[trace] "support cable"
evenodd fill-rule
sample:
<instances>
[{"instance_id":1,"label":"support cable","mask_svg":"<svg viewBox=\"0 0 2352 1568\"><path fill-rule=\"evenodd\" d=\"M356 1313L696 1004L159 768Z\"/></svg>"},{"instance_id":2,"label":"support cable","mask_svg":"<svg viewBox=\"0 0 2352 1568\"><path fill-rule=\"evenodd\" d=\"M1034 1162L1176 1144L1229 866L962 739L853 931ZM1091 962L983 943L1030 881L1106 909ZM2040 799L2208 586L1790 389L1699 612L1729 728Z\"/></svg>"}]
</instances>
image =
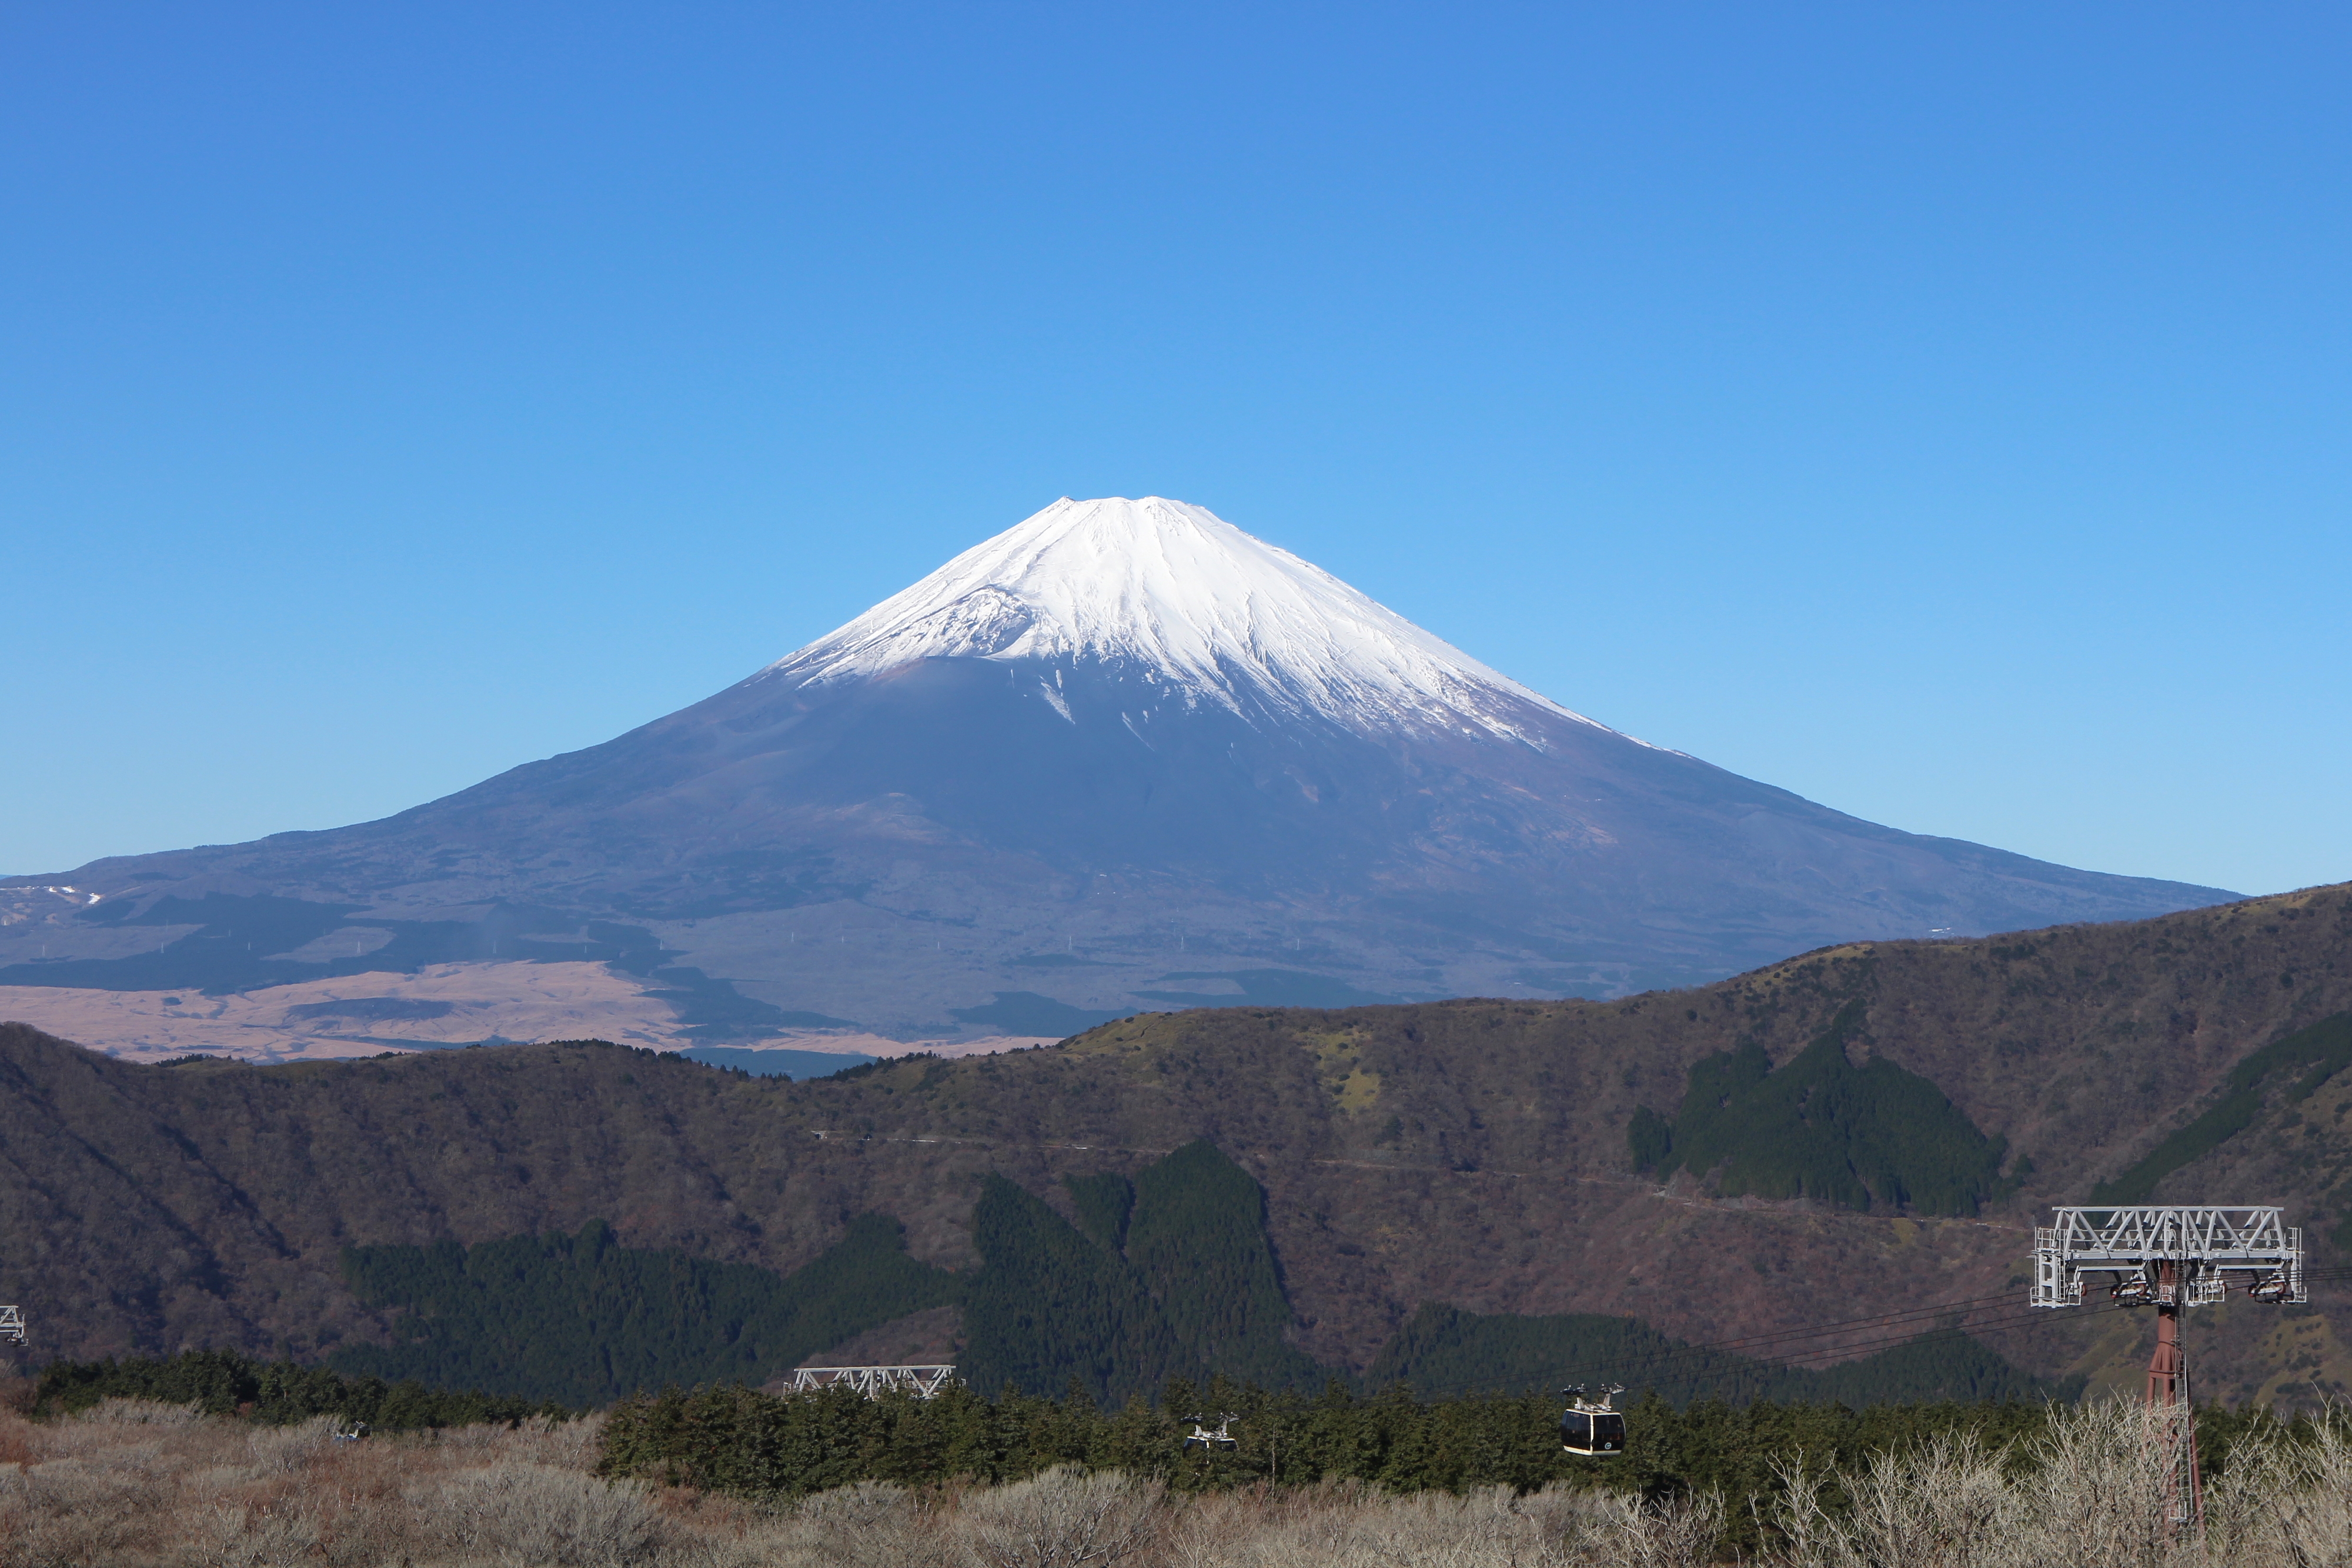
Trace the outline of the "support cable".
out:
<instances>
[{"instance_id":1,"label":"support cable","mask_svg":"<svg viewBox=\"0 0 2352 1568\"><path fill-rule=\"evenodd\" d=\"M1885 1335L1852 1343L1785 1353L1774 1360L1757 1359L1753 1368L1725 1369L1717 1377L1767 1374L1779 1369L1819 1370L1811 1363L1830 1364L1864 1353L1889 1350L1945 1336L2011 1332L2042 1321L2033 1309L2022 1309L1979 1322L1957 1322ZM1720 1352L1719 1344L1694 1345L1604 1375L1611 1382L1622 1378L1628 1388L1654 1385L1680 1371L1703 1372L1698 1357ZM1893 1326L1895 1322L1928 1313L1946 1313L1975 1304L2010 1299L2011 1292L2000 1295L1870 1319L1851 1320L1831 1327ZM1494 1389L1494 1379L1416 1386L1432 1395L1457 1394ZM2123 1303L2107 1303L2084 1309L2082 1317L2131 1310Z\"/></svg>"},{"instance_id":2,"label":"support cable","mask_svg":"<svg viewBox=\"0 0 2352 1568\"><path fill-rule=\"evenodd\" d=\"M1843 1331L1871 1332L1958 1312L1964 1317L1973 1309L2016 1299L2016 1291L2005 1291L1995 1294L1956 1300L1849 1320L1680 1345L1607 1375L1625 1378L1628 1387L1656 1383L1679 1371L1697 1371L1712 1357L1729 1354L1755 1361L1758 1374L1782 1367L1814 1371L1810 1363L1832 1364L1862 1352L1895 1348L1948 1334L1972 1335L2011 1332L2041 1321L2038 1310L2027 1309L1979 1322L1961 1322L1831 1346L1781 1350L1769 1348L1820 1338ZM1418 1386L1433 1396L1494 1389L1495 1379ZM2336 1266L2309 1271L2305 1278L2312 1284L2352 1281L2352 1266ZM2113 1302L2084 1308L2083 1316L2132 1310L2126 1303Z\"/></svg>"}]
</instances>

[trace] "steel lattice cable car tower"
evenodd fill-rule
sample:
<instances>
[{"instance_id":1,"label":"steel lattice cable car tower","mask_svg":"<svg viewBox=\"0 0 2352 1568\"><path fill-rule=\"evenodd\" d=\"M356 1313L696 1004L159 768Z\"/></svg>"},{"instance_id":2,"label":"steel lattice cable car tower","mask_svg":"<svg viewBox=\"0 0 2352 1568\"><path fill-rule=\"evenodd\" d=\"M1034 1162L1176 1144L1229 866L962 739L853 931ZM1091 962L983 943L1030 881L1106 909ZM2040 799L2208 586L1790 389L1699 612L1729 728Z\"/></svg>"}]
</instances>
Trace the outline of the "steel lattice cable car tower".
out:
<instances>
[{"instance_id":1,"label":"steel lattice cable car tower","mask_svg":"<svg viewBox=\"0 0 2352 1568\"><path fill-rule=\"evenodd\" d=\"M2180 1335L2180 1313L2188 1307L2222 1301L2234 1273L2251 1299L2270 1304L2307 1302L2301 1230L2284 1227L2281 1208L2255 1206L2058 1207L2053 1227L2035 1228L2035 1272L2029 1301L2033 1307L2070 1307L2083 1304L2085 1274L2107 1274L2109 1297L2119 1305L2157 1307L2158 1337L2146 1384L2150 1444L2166 1457L2165 1485L2168 1515L2179 1531L2201 1529L2201 1498L2193 1427L2189 1364Z\"/></svg>"},{"instance_id":2,"label":"steel lattice cable car tower","mask_svg":"<svg viewBox=\"0 0 2352 1568\"><path fill-rule=\"evenodd\" d=\"M955 1378L956 1367L951 1364L799 1367L793 1373L793 1382L783 1392L788 1394L846 1386L869 1398L877 1398L887 1391L904 1390L925 1401L934 1397Z\"/></svg>"}]
</instances>

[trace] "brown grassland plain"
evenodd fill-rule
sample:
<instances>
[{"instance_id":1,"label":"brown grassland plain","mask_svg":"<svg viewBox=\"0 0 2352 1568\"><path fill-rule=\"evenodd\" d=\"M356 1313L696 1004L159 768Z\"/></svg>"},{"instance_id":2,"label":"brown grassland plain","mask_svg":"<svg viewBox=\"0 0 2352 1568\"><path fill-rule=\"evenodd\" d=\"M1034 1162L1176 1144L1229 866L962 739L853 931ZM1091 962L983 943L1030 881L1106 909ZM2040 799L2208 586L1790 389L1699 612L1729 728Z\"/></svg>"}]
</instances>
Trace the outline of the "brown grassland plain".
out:
<instances>
[{"instance_id":1,"label":"brown grassland plain","mask_svg":"<svg viewBox=\"0 0 2352 1568\"><path fill-rule=\"evenodd\" d=\"M1076 1568L1091 1563L1151 1568L1336 1568L1360 1563L1412 1568L1670 1568L1715 1561L1727 1509L1753 1509L1769 1527L1765 1560L1791 1568L2008 1568L2093 1563L2104 1568L2329 1568L2352 1562L2352 1441L2340 1422L2300 1441L2274 1438L2233 1448L2228 1471L2209 1486L2207 1531L2184 1539L2166 1527L2163 1488L2138 1409L2122 1401L2061 1412L2021 1450L2002 1454L1960 1441L1876 1456L1847 1474L1787 1465L1772 1497L1644 1499L1600 1490L1397 1496L1351 1485L1170 1496L1153 1481L1062 1469L999 1487L858 1485L772 1507L599 1476L597 1418L341 1441L329 1420L274 1427L154 1404L115 1400L74 1416L38 1421L0 1411L0 1565L746 1565L940 1568Z\"/></svg>"}]
</instances>

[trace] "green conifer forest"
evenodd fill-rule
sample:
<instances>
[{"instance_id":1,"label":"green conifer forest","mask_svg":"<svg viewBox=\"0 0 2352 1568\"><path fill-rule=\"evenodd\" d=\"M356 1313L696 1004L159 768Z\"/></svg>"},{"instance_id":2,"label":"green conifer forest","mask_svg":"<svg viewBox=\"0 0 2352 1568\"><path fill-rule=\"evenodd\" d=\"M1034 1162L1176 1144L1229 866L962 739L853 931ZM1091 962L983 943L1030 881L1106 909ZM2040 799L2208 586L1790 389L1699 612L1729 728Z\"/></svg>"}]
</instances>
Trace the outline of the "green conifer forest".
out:
<instances>
[{"instance_id":1,"label":"green conifer forest","mask_svg":"<svg viewBox=\"0 0 2352 1568\"><path fill-rule=\"evenodd\" d=\"M1804 1050L1777 1069L1753 1039L1693 1063L1680 1110L1670 1124L1644 1108L1627 1124L1627 1147L1637 1167L1656 1169L1662 1178L1680 1167L1711 1179L1721 1195L1780 1198L1809 1197L1855 1209L1906 1208L1928 1215L1972 1215L1997 1192L2006 1144L1988 1137L1929 1081L1882 1057L1853 1066L1846 1049L1863 1024L1864 1008L1849 1002Z\"/></svg>"},{"instance_id":2,"label":"green conifer forest","mask_svg":"<svg viewBox=\"0 0 2352 1568\"><path fill-rule=\"evenodd\" d=\"M972 1220L979 1267L957 1273L910 1259L898 1220L865 1215L828 1250L793 1275L619 1245L607 1225L478 1245L347 1249L344 1266L355 1292L395 1315L392 1343L342 1346L329 1360L342 1375L589 1407L658 1388L760 1384L861 1332L934 1306L956 1305L963 1314L960 1379L977 1395L1076 1393L1104 1407L1215 1376L1280 1392L1343 1385L1365 1392L1403 1383L1433 1394L1553 1392L1566 1380L1617 1381L1679 1406L1705 1400L1877 1402L2071 1397L2076 1387L2033 1380L1979 1342L1955 1332L1926 1337L1819 1372L1678 1342L1628 1316L1477 1314L1426 1302L1360 1378L1318 1364L1289 1341L1293 1322L1255 1179L1203 1139L1127 1176L1106 1172L1065 1182L1079 1224L1001 1175L985 1178Z\"/></svg>"},{"instance_id":3,"label":"green conifer forest","mask_svg":"<svg viewBox=\"0 0 2352 1568\"><path fill-rule=\"evenodd\" d=\"M393 1343L343 1346L329 1361L345 1375L466 1388L579 1406L604 1404L646 1387L761 1380L865 1328L959 1298L961 1279L907 1257L901 1225L887 1217L868 1214L853 1221L840 1242L788 1278L751 1265L711 1262L677 1252L622 1248L603 1221L590 1222L576 1235L530 1236L464 1248L458 1246L348 1248L343 1263L352 1288L369 1305L399 1309Z\"/></svg>"}]
</instances>

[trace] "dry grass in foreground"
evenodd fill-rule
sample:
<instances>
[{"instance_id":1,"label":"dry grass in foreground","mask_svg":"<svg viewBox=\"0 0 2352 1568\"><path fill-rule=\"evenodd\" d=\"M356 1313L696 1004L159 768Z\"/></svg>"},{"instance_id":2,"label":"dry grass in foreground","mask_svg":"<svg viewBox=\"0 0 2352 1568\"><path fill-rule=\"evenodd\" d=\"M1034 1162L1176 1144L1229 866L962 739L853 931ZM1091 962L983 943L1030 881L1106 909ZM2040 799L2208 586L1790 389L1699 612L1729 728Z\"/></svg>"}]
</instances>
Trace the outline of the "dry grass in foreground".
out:
<instances>
[{"instance_id":1,"label":"dry grass in foreground","mask_svg":"<svg viewBox=\"0 0 2352 1568\"><path fill-rule=\"evenodd\" d=\"M339 1443L327 1421L277 1428L198 1416L173 1406L116 1400L73 1417L38 1423L0 1413L0 1568L50 1564L656 1565L878 1568L1674 1568L1715 1560L1725 1504L1712 1498L1656 1504L1593 1490L1393 1497L1353 1485L1171 1498L1155 1482L1060 1469L1003 1487L912 1490L866 1483L770 1509L596 1477L597 1422L471 1428ZM2158 1525L2161 1488L2130 1406L2060 1412L2028 1453L2005 1457L1960 1441L1878 1458L1858 1474L1786 1471L1780 1495L1752 1503L1782 1543L1769 1559L1785 1568L2352 1568L2352 1440L2333 1426L2310 1443L2242 1444L2210 1494L2207 1540L2179 1543Z\"/></svg>"}]
</instances>

